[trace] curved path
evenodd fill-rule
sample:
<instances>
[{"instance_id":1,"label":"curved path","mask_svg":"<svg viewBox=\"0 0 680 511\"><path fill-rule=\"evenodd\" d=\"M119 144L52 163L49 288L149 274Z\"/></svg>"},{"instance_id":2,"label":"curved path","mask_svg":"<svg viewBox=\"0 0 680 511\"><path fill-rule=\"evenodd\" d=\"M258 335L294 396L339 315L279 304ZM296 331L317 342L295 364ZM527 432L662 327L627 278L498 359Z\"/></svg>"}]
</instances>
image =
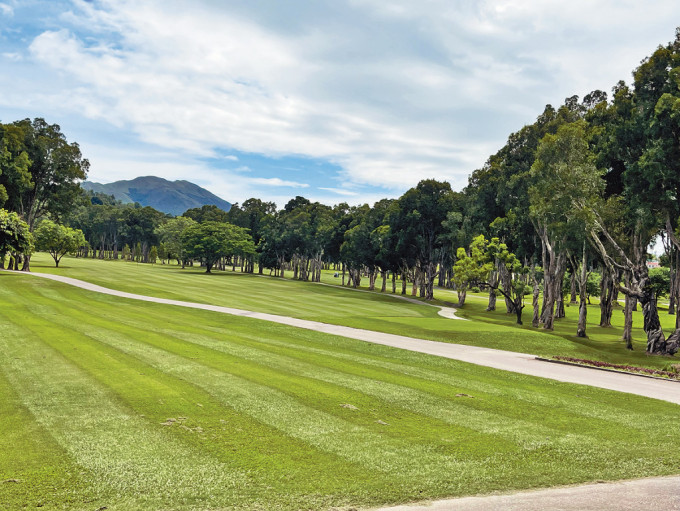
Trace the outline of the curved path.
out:
<instances>
[{"instance_id":1,"label":"curved path","mask_svg":"<svg viewBox=\"0 0 680 511\"><path fill-rule=\"evenodd\" d=\"M404 336L270 314L220 306L153 297L114 290L73 278L57 275L37 273L29 273L29 275L57 281L95 292L131 299L192 308L257 319L393 347L471 363L488 367L571 383L586 385L668 401L680 405L680 383L619 373L602 371L581 367L551 363L537 360L535 355L413 338Z\"/></svg>"}]
</instances>

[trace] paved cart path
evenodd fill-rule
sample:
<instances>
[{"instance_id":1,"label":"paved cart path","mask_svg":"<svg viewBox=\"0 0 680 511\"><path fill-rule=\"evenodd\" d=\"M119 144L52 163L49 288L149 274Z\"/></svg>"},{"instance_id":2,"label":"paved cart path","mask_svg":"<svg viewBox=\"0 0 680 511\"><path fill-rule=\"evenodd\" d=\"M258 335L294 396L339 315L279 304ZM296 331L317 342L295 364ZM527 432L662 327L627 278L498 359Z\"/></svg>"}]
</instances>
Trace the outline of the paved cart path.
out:
<instances>
[{"instance_id":1,"label":"paved cart path","mask_svg":"<svg viewBox=\"0 0 680 511\"><path fill-rule=\"evenodd\" d=\"M574 366L551 363L537 360L535 355L421 339L289 317L220 306L153 297L114 290L73 278L57 275L37 273L27 273L33 276L57 281L95 292L131 299L164 304L198 309L268 321L393 347L462 361L493 368L571 383L586 385L668 401L680 405L680 383L676 382Z\"/></svg>"},{"instance_id":2,"label":"paved cart path","mask_svg":"<svg viewBox=\"0 0 680 511\"><path fill-rule=\"evenodd\" d=\"M620 511L680 511L680 476L673 476L604 483L600 484L596 483L577 486L522 492L512 494L470 497L435 501L430 503L381 508L375 511L485 511L493 510L514 511L601 511L605 510Z\"/></svg>"}]
</instances>

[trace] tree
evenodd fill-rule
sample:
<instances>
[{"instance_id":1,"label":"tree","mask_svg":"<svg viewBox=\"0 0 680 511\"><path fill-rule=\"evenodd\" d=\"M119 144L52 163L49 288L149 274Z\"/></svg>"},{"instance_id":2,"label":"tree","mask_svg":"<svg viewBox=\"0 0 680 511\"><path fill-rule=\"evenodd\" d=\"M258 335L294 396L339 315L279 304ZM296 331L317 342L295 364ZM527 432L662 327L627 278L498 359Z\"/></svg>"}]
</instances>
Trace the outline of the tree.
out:
<instances>
[{"instance_id":1,"label":"tree","mask_svg":"<svg viewBox=\"0 0 680 511\"><path fill-rule=\"evenodd\" d=\"M470 287L483 285L487 281L489 274L493 268L493 264L488 252L488 242L482 234L474 238L469 248L469 254L463 247L457 248L456 261L453 267L453 279L458 295L459 307L463 306L465 302L467 291Z\"/></svg>"},{"instance_id":2,"label":"tree","mask_svg":"<svg viewBox=\"0 0 680 511\"><path fill-rule=\"evenodd\" d=\"M22 143L22 137L20 131L16 126L0 124L0 176L4 173L4 178L0 177L0 207L3 207L9 198L7 187L13 190L17 188L20 189L28 188L30 181L29 167L31 163Z\"/></svg>"},{"instance_id":3,"label":"tree","mask_svg":"<svg viewBox=\"0 0 680 511\"><path fill-rule=\"evenodd\" d=\"M251 238L245 229L226 223L208 221L200 224L195 224L187 228L182 237L185 251L188 257L201 260L206 269L206 273L210 273L216 262L221 258L236 254L242 255L255 253L255 248Z\"/></svg>"},{"instance_id":4,"label":"tree","mask_svg":"<svg viewBox=\"0 0 680 511\"><path fill-rule=\"evenodd\" d=\"M432 300L435 296L433 287L437 272L442 250L449 250L448 245L442 237L446 231L443 224L447 217L448 212L454 209L455 197L448 182L440 182L431 179L421 181L398 199L397 204L398 214L393 216L391 226L395 232L399 232L399 239L397 243L397 250L412 252L424 277L424 296L426 300Z\"/></svg>"},{"instance_id":5,"label":"tree","mask_svg":"<svg viewBox=\"0 0 680 511\"><path fill-rule=\"evenodd\" d=\"M124 209L120 228L122 241L136 248L139 244L139 254L135 254L137 260L143 262L148 262L149 251L152 246L158 244L158 236L157 231L159 227L166 218L165 214L156 210L151 207L148 206L144 207L129 207Z\"/></svg>"},{"instance_id":6,"label":"tree","mask_svg":"<svg viewBox=\"0 0 680 511\"><path fill-rule=\"evenodd\" d=\"M55 266L58 267L63 256L68 253L74 253L82 246L86 244L86 241L82 231L64 226L56 223L47 219L41 221L35 232L36 249L48 252L55 261Z\"/></svg>"},{"instance_id":7,"label":"tree","mask_svg":"<svg viewBox=\"0 0 680 511\"><path fill-rule=\"evenodd\" d=\"M151 247L151 248L149 256L149 263L154 264L155 264L158 258L158 250L156 246L155 245Z\"/></svg>"},{"instance_id":8,"label":"tree","mask_svg":"<svg viewBox=\"0 0 680 511\"><path fill-rule=\"evenodd\" d=\"M495 261L497 267L501 269L501 273L508 275L509 279L504 279L493 281L487 281L486 285L499 292L512 304L512 310L516 315L516 321L518 325L522 325L522 312L524 308L524 298L528 293L527 279L530 269L522 264L515 254L509 251L505 243L500 242L499 238L492 238L487 247L487 256L488 260Z\"/></svg>"},{"instance_id":9,"label":"tree","mask_svg":"<svg viewBox=\"0 0 680 511\"><path fill-rule=\"evenodd\" d=\"M168 252L165 243L161 242L159 245L158 250L158 256L161 260L162 264L165 264L165 260L168 259Z\"/></svg>"},{"instance_id":10,"label":"tree","mask_svg":"<svg viewBox=\"0 0 680 511\"><path fill-rule=\"evenodd\" d=\"M5 168L0 176L0 184L6 188L8 195L7 205L9 209L17 212L24 218L32 232L36 225L36 220L48 213L57 220L70 210L80 194L79 182L86 177L90 162L83 158L77 143L68 143L57 124L50 125L41 118L37 118L32 121L27 119L13 123L10 131L5 125L4 132L12 132L13 144L5 146L14 162L21 160L24 152L30 162L26 174L23 163ZM30 271L30 256L25 256L23 270Z\"/></svg>"},{"instance_id":11,"label":"tree","mask_svg":"<svg viewBox=\"0 0 680 511\"><path fill-rule=\"evenodd\" d=\"M185 252L185 245L183 239L185 232L191 227L198 224L191 218L182 216L170 219L166 222L157 228L157 234L164 243L168 253L168 258L172 257L176 258L178 263L184 268L188 258Z\"/></svg>"},{"instance_id":12,"label":"tree","mask_svg":"<svg viewBox=\"0 0 680 511\"><path fill-rule=\"evenodd\" d=\"M201 223L208 221L213 222L220 222L224 223L229 221L229 216L227 212L214 205L205 205L200 208L192 208L184 212L182 216L186 218L190 218L196 222Z\"/></svg>"},{"instance_id":13,"label":"tree","mask_svg":"<svg viewBox=\"0 0 680 511\"><path fill-rule=\"evenodd\" d=\"M15 259L14 269L17 269L17 256L21 255L25 256L29 254L33 251L33 237L30 231L28 224L21 219L17 213L8 211L4 209L0 209L0 268L4 268L4 261L7 254L13 255Z\"/></svg>"},{"instance_id":14,"label":"tree","mask_svg":"<svg viewBox=\"0 0 680 511\"><path fill-rule=\"evenodd\" d=\"M562 279L565 271L568 251L567 241L580 234L581 239L585 238L584 218L588 218L604 186L601 174L595 166L594 157L588 148L587 125L584 120L561 125L554 135L549 133L541 139L531 171L534 182L529 191L531 205L530 210L542 247L544 278L544 306L541 321L546 329L553 329L555 303L562 294Z\"/></svg>"}]
</instances>

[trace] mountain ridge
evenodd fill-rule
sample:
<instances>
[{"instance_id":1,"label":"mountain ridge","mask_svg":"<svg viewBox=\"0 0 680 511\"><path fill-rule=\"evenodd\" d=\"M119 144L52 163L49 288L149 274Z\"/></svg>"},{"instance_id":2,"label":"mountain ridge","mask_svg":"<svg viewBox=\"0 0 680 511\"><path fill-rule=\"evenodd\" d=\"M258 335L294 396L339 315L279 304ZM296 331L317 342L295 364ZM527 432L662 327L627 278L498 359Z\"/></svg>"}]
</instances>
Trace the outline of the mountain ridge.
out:
<instances>
[{"instance_id":1,"label":"mountain ridge","mask_svg":"<svg viewBox=\"0 0 680 511\"><path fill-rule=\"evenodd\" d=\"M144 206L150 206L160 211L177 216L181 215L188 209L209 205L214 205L221 209L228 211L231 207L231 203L219 197L208 190L186 180L179 180L171 181L155 176L142 176L129 180L122 180L105 184L85 180L81 185L83 189L112 195L123 203L132 203L137 202Z\"/></svg>"}]
</instances>

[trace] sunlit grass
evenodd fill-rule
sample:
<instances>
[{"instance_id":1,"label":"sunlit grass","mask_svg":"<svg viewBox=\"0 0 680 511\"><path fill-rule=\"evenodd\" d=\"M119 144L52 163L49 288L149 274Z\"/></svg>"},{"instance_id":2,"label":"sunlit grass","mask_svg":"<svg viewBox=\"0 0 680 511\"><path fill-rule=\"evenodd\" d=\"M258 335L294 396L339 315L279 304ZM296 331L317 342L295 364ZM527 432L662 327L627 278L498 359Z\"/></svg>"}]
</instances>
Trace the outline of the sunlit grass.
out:
<instances>
[{"instance_id":1,"label":"sunlit grass","mask_svg":"<svg viewBox=\"0 0 680 511\"><path fill-rule=\"evenodd\" d=\"M506 314L503 299L499 297L496 312L486 312L487 296L470 293L459 315L473 321L454 321L438 316L437 308L405 302L391 295L389 281L387 293L366 293L335 287L342 281L329 270L321 274L324 285L228 271L207 275L198 267L181 269L176 265L154 265L117 261L65 258L57 270L47 254L36 254L32 261L34 271L56 273L82 279L115 289L142 294L221 305L421 338L523 352L546 356L564 356L656 368L663 368L674 362L674 358L645 356L646 339L642 327L641 311L634 312L634 352L627 351L621 339L623 324L622 308L615 308L611 328L599 328L599 305L589 306L587 339L575 337L578 307L566 307L567 318L557 320L554 333L531 327L531 305L529 296L524 315L524 328L516 327L514 314ZM457 302L456 292L444 289L435 289L436 304L445 305ZM676 318L662 310L660 315L663 326L670 334ZM409 284L407 297L411 297Z\"/></svg>"},{"instance_id":2,"label":"sunlit grass","mask_svg":"<svg viewBox=\"0 0 680 511\"><path fill-rule=\"evenodd\" d=\"M0 412L0 509L31 507L78 509L322 509L376 505L431 498L590 481L679 473L680 455L671 442L680 432L675 405L639 397L539 379L247 318L115 298L24 275L0 274L0 358Z\"/></svg>"}]
</instances>

